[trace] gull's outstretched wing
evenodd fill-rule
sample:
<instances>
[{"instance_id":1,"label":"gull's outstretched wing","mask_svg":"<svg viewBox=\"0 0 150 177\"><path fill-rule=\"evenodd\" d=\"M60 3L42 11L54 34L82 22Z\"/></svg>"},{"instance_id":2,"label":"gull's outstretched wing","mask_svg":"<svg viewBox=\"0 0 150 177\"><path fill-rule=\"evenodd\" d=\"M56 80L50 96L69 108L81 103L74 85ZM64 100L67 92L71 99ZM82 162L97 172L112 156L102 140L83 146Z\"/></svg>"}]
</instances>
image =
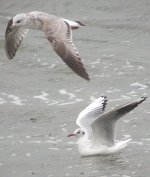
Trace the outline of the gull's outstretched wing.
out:
<instances>
[{"instance_id":1,"label":"gull's outstretched wing","mask_svg":"<svg viewBox=\"0 0 150 177\"><path fill-rule=\"evenodd\" d=\"M84 109L79 115L76 122L78 126L80 126L88 135L89 136L91 135L91 131L90 127L93 121L102 114L105 110L105 109L107 102L107 97L105 96L101 96Z\"/></svg>"},{"instance_id":2,"label":"gull's outstretched wing","mask_svg":"<svg viewBox=\"0 0 150 177\"><path fill-rule=\"evenodd\" d=\"M54 28L52 28L50 22L45 24L43 28L49 41L52 43L53 48L55 51L70 68L71 69L77 74L81 77L87 80L90 80L89 76L84 67L78 52L72 41L72 35L71 28L68 23L61 19L57 19L55 22L55 26L53 21Z\"/></svg>"},{"instance_id":3,"label":"gull's outstretched wing","mask_svg":"<svg viewBox=\"0 0 150 177\"><path fill-rule=\"evenodd\" d=\"M94 143L100 143L108 146L112 146L114 144L115 138L115 133L116 123L118 119L119 119L126 114L131 111L141 103L146 100L146 97L141 97L141 98L137 100L121 106L114 109L110 111L106 112L101 115L91 124L93 136L93 139Z\"/></svg>"},{"instance_id":4,"label":"gull's outstretched wing","mask_svg":"<svg viewBox=\"0 0 150 177\"><path fill-rule=\"evenodd\" d=\"M23 39L27 33L28 31L29 30L21 27L14 27L13 29L11 28L13 20L12 18L8 23L5 34L5 47L6 53L9 59L12 59L15 55Z\"/></svg>"}]
</instances>

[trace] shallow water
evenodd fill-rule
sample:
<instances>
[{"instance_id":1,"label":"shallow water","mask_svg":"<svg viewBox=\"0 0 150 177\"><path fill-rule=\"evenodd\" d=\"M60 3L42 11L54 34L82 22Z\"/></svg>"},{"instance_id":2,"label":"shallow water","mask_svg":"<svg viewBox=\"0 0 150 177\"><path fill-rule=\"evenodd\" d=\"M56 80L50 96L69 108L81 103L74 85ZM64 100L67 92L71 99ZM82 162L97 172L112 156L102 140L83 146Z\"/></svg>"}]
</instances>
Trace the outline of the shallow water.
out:
<instances>
[{"instance_id":1,"label":"shallow water","mask_svg":"<svg viewBox=\"0 0 150 177\"><path fill-rule=\"evenodd\" d=\"M150 4L149 0L118 1L107 1L103 0L97 1L71 1L59 0L51 1L13 0L7 1L1 0L0 6L0 82L0 175L3 177L9 176L14 177L28 177L32 176L39 177L49 177L53 176L58 177L66 176L77 177L81 176L86 177L149 177L150 151L150 142L149 117L150 113L149 106L149 99L140 105L139 107L119 121L118 125L117 134L117 139L132 138L132 140L126 148L115 154L106 156L80 157L75 142L75 138L67 138L67 134L71 132L77 127L75 123L78 113L94 99L102 95L107 95L109 99L108 109L115 106L144 95L149 97L150 93L150 62L149 58L150 34ZM74 74L61 60L54 52L42 32L30 31L21 46L15 58L11 62L7 59L4 48L4 34L9 19L16 14L22 12L27 12L34 10L40 10L66 18L74 20L81 20L88 26L73 32L73 38L85 65L91 78L91 82L87 82Z\"/></svg>"}]
</instances>

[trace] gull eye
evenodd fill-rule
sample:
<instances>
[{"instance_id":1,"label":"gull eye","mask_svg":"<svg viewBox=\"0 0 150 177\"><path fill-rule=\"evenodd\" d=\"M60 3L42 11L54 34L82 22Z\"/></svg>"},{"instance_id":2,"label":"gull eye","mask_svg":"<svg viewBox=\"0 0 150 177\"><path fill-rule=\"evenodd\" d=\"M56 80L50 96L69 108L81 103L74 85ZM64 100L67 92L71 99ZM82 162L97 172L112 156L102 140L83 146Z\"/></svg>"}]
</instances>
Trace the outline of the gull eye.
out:
<instances>
[{"instance_id":1,"label":"gull eye","mask_svg":"<svg viewBox=\"0 0 150 177\"><path fill-rule=\"evenodd\" d=\"M79 131L76 133L79 134L81 132Z\"/></svg>"},{"instance_id":2,"label":"gull eye","mask_svg":"<svg viewBox=\"0 0 150 177\"><path fill-rule=\"evenodd\" d=\"M17 20L16 23L20 23L21 21L22 20Z\"/></svg>"}]
</instances>

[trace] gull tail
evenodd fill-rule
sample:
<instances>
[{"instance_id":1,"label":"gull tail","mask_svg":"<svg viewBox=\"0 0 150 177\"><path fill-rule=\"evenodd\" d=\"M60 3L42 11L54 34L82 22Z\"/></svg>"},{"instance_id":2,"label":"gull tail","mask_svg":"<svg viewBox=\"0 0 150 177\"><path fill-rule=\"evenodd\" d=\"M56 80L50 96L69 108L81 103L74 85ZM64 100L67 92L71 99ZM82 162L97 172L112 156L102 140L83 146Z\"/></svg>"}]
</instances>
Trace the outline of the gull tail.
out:
<instances>
[{"instance_id":1,"label":"gull tail","mask_svg":"<svg viewBox=\"0 0 150 177\"><path fill-rule=\"evenodd\" d=\"M116 143L115 147L114 148L114 152L120 151L121 149L125 148L132 139L126 139L128 140L121 141Z\"/></svg>"},{"instance_id":2,"label":"gull tail","mask_svg":"<svg viewBox=\"0 0 150 177\"><path fill-rule=\"evenodd\" d=\"M81 27L84 27L85 26L82 22L78 21L72 21L67 19L63 19L64 21L68 23L72 30L77 29Z\"/></svg>"},{"instance_id":3,"label":"gull tail","mask_svg":"<svg viewBox=\"0 0 150 177\"><path fill-rule=\"evenodd\" d=\"M72 26L71 27L72 30L77 29L81 27L85 27L85 26L82 22L78 21L75 21L76 25Z\"/></svg>"}]
</instances>

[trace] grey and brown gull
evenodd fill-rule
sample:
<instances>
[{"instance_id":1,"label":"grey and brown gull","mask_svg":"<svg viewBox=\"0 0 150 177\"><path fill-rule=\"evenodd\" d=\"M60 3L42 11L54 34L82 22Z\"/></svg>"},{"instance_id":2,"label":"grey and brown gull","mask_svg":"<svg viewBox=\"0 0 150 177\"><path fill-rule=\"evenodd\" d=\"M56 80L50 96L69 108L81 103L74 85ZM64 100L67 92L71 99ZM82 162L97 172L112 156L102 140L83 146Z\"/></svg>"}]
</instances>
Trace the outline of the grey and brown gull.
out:
<instances>
[{"instance_id":1,"label":"grey and brown gull","mask_svg":"<svg viewBox=\"0 0 150 177\"><path fill-rule=\"evenodd\" d=\"M39 30L43 31L46 37L50 43L51 43L54 50L60 57L68 66L69 68L81 77L85 79L86 80L90 80L88 73L86 71L85 67L84 67L76 47L75 46L72 41L72 30L85 26L84 24L79 21L73 21L58 17L44 12L36 11L31 11L33 12L23 13L19 14L9 20L6 30L5 37L5 47L6 53L9 59L13 59L23 39L26 35L29 29Z\"/></svg>"}]
</instances>

